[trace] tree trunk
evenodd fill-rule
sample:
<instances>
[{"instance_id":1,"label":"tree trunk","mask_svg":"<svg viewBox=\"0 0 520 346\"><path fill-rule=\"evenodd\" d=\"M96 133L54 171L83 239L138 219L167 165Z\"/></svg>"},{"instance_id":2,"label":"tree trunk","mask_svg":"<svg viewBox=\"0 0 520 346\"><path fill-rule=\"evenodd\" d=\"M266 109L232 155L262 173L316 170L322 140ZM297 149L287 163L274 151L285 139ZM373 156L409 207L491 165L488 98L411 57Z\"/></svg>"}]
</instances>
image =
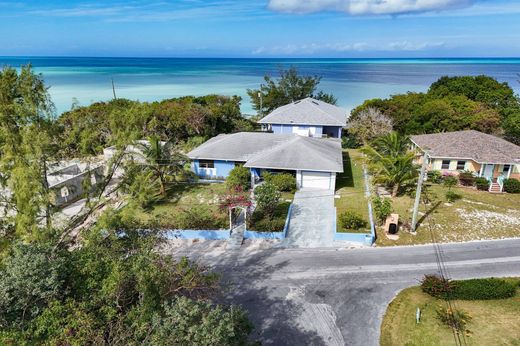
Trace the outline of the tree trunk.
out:
<instances>
[{"instance_id":1,"label":"tree trunk","mask_svg":"<svg viewBox=\"0 0 520 346\"><path fill-rule=\"evenodd\" d=\"M397 183L393 186L392 191L392 197L396 197L398 193L400 185L401 184Z\"/></svg>"}]
</instances>

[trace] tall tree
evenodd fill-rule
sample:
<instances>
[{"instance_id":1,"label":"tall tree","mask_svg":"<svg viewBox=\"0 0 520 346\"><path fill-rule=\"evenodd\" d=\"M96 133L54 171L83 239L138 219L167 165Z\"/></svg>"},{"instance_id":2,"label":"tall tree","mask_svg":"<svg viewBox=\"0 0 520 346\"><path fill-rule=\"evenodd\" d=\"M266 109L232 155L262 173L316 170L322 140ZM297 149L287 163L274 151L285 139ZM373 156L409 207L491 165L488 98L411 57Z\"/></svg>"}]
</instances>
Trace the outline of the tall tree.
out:
<instances>
[{"instance_id":1,"label":"tall tree","mask_svg":"<svg viewBox=\"0 0 520 346\"><path fill-rule=\"evenodd\" d=\"M48 161L54 157L56 151L54 119L54 107L51 101L42 77L34 73L30 65L20 67L20 73L10 67L4 67L0 74L0 174L2 178L0 182L0 195L5 199L4 203L10 207L8 215L13 218L17 233L25 235L32 233L40 226L40 218L43 210L46 228L51 228L51 203L47 178L47 171Z\"/></svg>"},{"instance_id":2,"label":"tall tree","mask_svg":"<svg viewBox=\"0 0 520 346\"><path fill-rule=\"evenodd\" d=\"M265 115L275 109L286 104L309 97L312 97L332 104L336 104L337 100L332 94L328 94L322 91L316 91L321 79L319 76L299 76L297 69L293 67L288 70L284 70L280 71L280 77L277 81L268 75L264 76L265 84L261 84L259 89L248 89L247 92L250 97L254 109L258 111L261 115Z\"/></svg>"}]
</instances>

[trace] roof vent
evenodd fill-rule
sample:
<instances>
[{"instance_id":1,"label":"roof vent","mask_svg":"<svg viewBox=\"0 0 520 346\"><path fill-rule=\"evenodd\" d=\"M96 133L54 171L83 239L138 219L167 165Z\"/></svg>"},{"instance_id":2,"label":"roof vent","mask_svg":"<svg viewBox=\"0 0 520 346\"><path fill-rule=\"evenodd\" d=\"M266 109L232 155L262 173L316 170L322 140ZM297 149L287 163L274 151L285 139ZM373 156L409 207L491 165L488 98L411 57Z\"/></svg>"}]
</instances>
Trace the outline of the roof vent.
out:
<instances>
[{"instance_id":1,"label":"roof vent","mask_svg":"<svg viewBox=\"0 0 520 346\"><path fill-rule=\"evenodd\" d=\"M315 101L310 101L313 103L317 105L319 105L319 103Z\"/></svg>"},{"instance_id":2,"label":"roof vent","mask_svg":"<svg viewBox=\"0 0 520 346\"><path fill-rule=\"evenodd\" d=\"M299 101L295 101L294 104L297 104L301 102L301 100L297 100Z\"/></svg>"}]
</instances>

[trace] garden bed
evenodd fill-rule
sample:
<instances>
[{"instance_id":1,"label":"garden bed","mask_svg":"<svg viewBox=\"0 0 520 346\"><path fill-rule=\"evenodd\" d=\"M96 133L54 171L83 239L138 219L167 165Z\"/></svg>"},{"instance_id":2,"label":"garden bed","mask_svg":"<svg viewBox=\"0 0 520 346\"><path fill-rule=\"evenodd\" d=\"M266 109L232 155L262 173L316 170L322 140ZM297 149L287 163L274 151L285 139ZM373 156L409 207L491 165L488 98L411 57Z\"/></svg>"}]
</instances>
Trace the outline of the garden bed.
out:
<instances>
[{"instance_id":1,"label":"garden bed","mask_svg":"<svg viewBox=\"0 0 520 346\"><path fill-rule=\"evenodd\" d=\"M429 195L434 197L434 202L426 206L421 202L419 210L419 223L416 236L403 229L402 225L411 224L412 210L414 201L413 196L404 195L392 199L394 212L399 214L400 224L399 239L395 241L387 239L383 232L382 226L377 228L377 245L382 246L423 244L432 242L429 227L433 230L437 241L442 242L459 242L463 241L520 237L520 194L495 194L466 187L453 187L452 190L461 195L462 199L447 204L445 196L448 189L442 185L428 184Z\"/></svg>"},{"instance_id":2,"label":"garden bed","mask_svg":"<svg viewBox=\"0 0 520 346\"><path fill-rule=\"evenodd\" d=\"M381 329L381 345L387 346L396 345L449 345L454 343L452 330L441 322L437 316L437 310L445 308L445 302L422 292L420 287L411 287L400 292L389 306L384 317ZM518 317L520 313L520 295L517 288L516 296L507 299L489 300L458 300L454 301L456 307L469 315L471 319L467 324L467 328L470 332L465 338L468 345L517 345L520 337L520 324L518 324ZM420 324L416 323L415 317L417 308L421 308L421 315ZM518 286L520 279L507 279Z\"/></svg>"},{"instance_id":3,"label":"garden bed","mask_svg":"<svg viewBox=\"0 0 520 346\"><path fill-rule=\"evenodd\" d=\"M283 232L291 203L291 202L284 201L279 203L275 211L273 219L269 219L260 209L256 209L250 217L248 223L247 231L264 232Z\"/></svg>"}]
</instances>

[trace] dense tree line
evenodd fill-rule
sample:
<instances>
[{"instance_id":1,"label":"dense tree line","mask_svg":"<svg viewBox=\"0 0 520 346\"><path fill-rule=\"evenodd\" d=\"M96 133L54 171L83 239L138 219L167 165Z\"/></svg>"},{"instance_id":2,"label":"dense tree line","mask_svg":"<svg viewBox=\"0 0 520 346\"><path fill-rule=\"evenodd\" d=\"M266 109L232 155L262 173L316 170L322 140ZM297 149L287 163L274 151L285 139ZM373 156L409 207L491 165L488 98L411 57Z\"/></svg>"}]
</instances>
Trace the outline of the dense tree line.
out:
<instances>
[{"instance_id":1,"label":"dense tree line","mask_svg":"<svg viewBox=\"0 0 520 346\"><path fill-rule=\"evenodd\" d=\"M100 153L104 147L116 144L121 137L130 140L141 139L157 135L162 141L170 141L176 144L199 144L203 140L221 133L227 133L242 130L253 130L253 123L241 115L240 108L241 99L237 96L230 97L214 95L197 97L190 96L154 102L150 103L118 99L107 102L98 102L88 106L75 108L61 115L56 123L62 134L62 150L69 155L80 154L91 155Z\"/></svg>"},{"instance_id":2,"label":"dense tree line","mask_svg":"<svg viewBox=\"0 0 520 346\"><path fill-rule=\"evenodd\" d=\"M138 200L119 211L107 207L96 216L94 225L76 229L75 215L66 226L54 224L52 200L47 180L47 169L50 163L66 158L99 154L107 145L116 145L121 149L135 139L149 138L151 145L143 150L144 168L133 172L141 179L131 180L129 189L157 187L157 191L149 188L147 195L163 194L171 176L185 170L178 148L179 144L189 145L190 138L203 138L251 125L239 113L239 98L218 96L188 97L152 103L117 100L74 109L57 118L42 77L33 73L31 66L23 66L20 71L7 67L0 71L0 344L45 345L243 345L247 344L252 327L243 310L237 307L217 305L214 300L221 292L218 276L197 264L158 252L162 237L152 224L146 230L134 216ZM119 150L107 166L108 174L93 197L86 200L87 213L77 217L82 220L107 201L102 193L121 160L123 150ZM161 147L160 139L170 142Z\"/></svg>"},{"instance_id":3,"label":"dense tree line","mask_svg":"<svg viewBox=\"0 0 520 346\"><path fill-rule=\"evenodd\" d=\"M391 119L395 131L404 134L416 134L473 129L487 133L502 135L509 140L516 143L520 143L520 101L511 88L507 83L501 83L488 76L462 76L460 77L443 77L432 84L426 93L420 93L410 92L406 94L395 95L387 99L374 99L368 100L352 111L351 121L356 120L367 109L376 109Z\"/></svg>"}]
</instances>

